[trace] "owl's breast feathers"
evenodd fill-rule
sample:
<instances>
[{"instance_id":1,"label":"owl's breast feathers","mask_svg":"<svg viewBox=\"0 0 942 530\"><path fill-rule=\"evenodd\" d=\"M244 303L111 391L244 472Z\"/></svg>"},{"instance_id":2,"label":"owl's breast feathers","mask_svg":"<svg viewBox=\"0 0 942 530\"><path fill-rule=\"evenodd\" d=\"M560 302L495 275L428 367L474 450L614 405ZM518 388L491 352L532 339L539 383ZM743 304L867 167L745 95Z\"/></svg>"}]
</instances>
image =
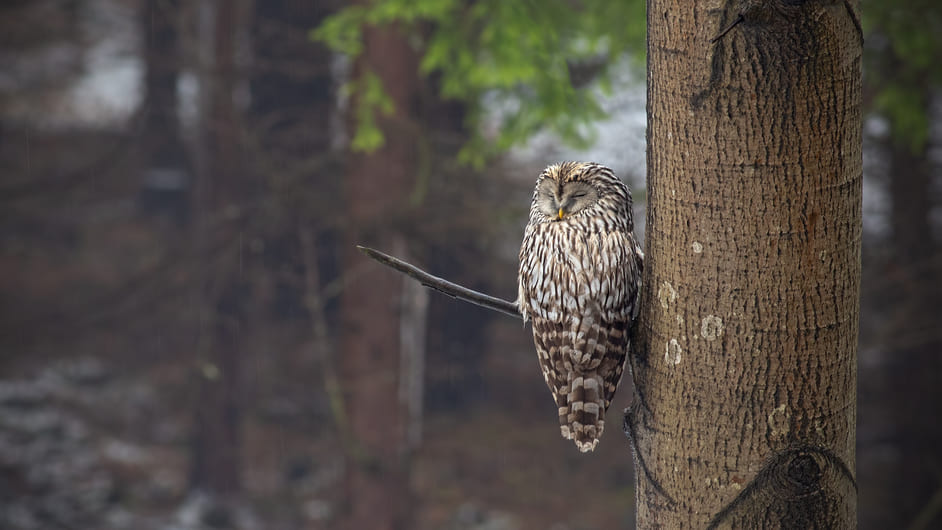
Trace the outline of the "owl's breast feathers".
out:
<instances>
[{"instance_id":1,"label":"owl's breast feathers","mask_svg":"<svg viewBox=\"0 0 942 530\"><path fill-rule=\"evenodd\" d=\"M540 318L563 324L575 316L593 315L606 320L630 318L634 308L637 288L630 280L638 275L638 263L634 255L635 243L631 233L623 230L601 231L589 231L560 222L531 225L526 228L521 256L518 299L518 306L525 319Z\"/></svg>"},{"instance_id":2,"label":"owl's breast feathers","mask_svg":"<svg viewBox=\"0 0 942 530\"><path fill-rule=\"evenodd\" d=\"M604 428L604 414L610 404L622 375L629 337L631 321L637 301L639 267L633 235L627 230L599 230L590 223L553 222L527 225L520 256L518 305L525 319L532 319L534 340L545 381L554 394L558 409L561 433L564 438L572 439L583 453L595 448Z\"/></svg>"}]
</instances>

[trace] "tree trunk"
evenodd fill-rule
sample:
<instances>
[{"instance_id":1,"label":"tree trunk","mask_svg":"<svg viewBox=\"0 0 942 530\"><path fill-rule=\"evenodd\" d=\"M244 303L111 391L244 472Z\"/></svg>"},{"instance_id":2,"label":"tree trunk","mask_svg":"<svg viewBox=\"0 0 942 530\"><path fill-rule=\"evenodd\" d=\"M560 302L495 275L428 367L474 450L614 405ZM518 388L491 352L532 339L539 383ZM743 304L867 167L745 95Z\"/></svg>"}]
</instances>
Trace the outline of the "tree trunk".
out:
<instances>
[{"instance_id":1,"label":"tree trunk","mask_svg":"<svg viewBox=\"0 0 942 530\"><path fill-rule=\"evenodd\" d=\"M856 400L856 351L859 305L862 179L860 94L861 36L855 13L844 2L730 2L725 13L702 2L651 0L648 4L648 202L646 259L642 311L631 362L637 393L624 423L636 450L639 528L853 528L856 524L855 442Z\"/></svg>"},{"instance_id":2,"label":"tree trunk","mask_svg":"<svg viewBox=\"0 0 942 530\"><path fill-rule=\"evenodd\" d=\"M142 20L144 51L146 69L144 83L145 97L142 133L144 154L142 162L143 178L140 202L145 211L160 214L167 214L172 221L183 222L188 215L187 190L189 183L189 165L185 148L182 140L178 115L177 83L180 64L178 19L179 15L179 0L146 0L142 7Z\"/></svg>"},{"instance_id":3,"label":"tree trunk","mask_svg":"<svg viewBox=\"0 0 942 530\"><path fill-rule=\"evenodd\" d=\"M347 486L349 506L345 528L398 529L409 528L411 507L407 442L407 413L400 399L401 373L401 354L400 322L403 300L402 278L378 268L367 268L345 287L341 302L342 326L338 356L351 441L348 463ZM346 182L349 222L349 246L344 253L345 271L358 270L364 257L352 247L354 243L390 248L404 247L401 228L412 188L417 156L412 138L416 135L414 106L420 87L417 56L405 38L395 27L368 27L365 31L365 48L354 67L356 76L368 69L378 77L395 107L394 115L378 120L385 135L385 145L371 155L357 154L351 156Z\"/></svg>"},{"instance_id":4,"label":"tree trunk","mask_svg":"<svg viewBox=\"0 0 942 530\"><path fill-rule=\"evenodd\" d=\"M311 41L308 35L311 29L317 27L329 13L328 2L311 2L307 0L267 0L254 2L253 45L255 50L253 76L251 80L252 106L258 138L267 156L282 162L274 167L281 171L280 178L294 170L292 163L300 165L306 160L323 155L330 147L330 117L333 103L331 86L330 53L326 46Z\"/></svg>"},{"instance_id":5,"label":"tree trunk","mask_svg":"<svg viewBox=\"0 0 942 530\"><path fill-rule=\"evenodd\" d=\"M936 528L942 523L942 510L932 506L934 496L939 496L942 467L938 449L942 446L942 424L936 419L942 402L940 339L938 328L939 286L939 268L934 259L936 248L931 227L932 194L929 146L924 144L919 150L899 140L907 134L890 134L888 150L891 203L892 249L890 268L892 281L883 300L894 305L888 318L890 340L883 346L887 360L883 372L887 394L884 405L889 408L891 444L895 450L891 473L877 484L885 490L889 519L885 527L912 528ZM931 92L928 80L924 77L918 81L920 104L931 116Z\"/></svg>"},{"instance_id":6,"label":"tree trunk","mask_svg":"<svg viewBox=\"0 0 942 530\"><path fill-rule=\"evenodd\" d=\"M195 233L201 283L201 307L198 350L196 411L190 474L191 486L221 495L232 495L241 489L240 457L241 445L241 375L249 307L247 277L243 273L242 240L250 236L245 236L246 200L254 194L239 158L240 152L238 137L240 122L234 102L234 93L238 79L236 68L236 40L243 22L241 2L215 0L212 64L201 80L207 87L201 134L206 151L196 190L198 226Z\"/></svg>"}]
</instances>

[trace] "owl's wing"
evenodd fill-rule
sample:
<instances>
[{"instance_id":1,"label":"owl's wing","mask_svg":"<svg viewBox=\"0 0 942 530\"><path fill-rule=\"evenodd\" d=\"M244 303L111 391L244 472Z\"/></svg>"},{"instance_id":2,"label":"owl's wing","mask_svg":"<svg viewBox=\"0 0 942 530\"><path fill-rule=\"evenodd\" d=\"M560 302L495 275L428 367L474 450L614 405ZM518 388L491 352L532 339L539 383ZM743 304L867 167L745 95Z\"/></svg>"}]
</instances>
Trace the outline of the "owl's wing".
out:
<instances>
[{"instance_id":1,"label":"owl's wing","mask_svg":"<svg viewBox=\"0 0 942 530\"><path fill-rule=\"evenodd\" d=\"M535 297L545 282L543 262L545 251L544 245L541 244L542 237L534 226L528 224L525 229L524 236L519 255L518 282L518 291L517 302L518 308L525 322L532 318L537 311L539 300Z\"/></svg>"},{"instance_id":2,"label":"owl's wing","mask_svg":"<svg viewBox=\"0 0 942 530\"><path fill-rule=\"evenodd\" d=\"M596 303L587 307L584 314L591 315L593 321L590 326L583 325L589 348L592 352L590 364L585 366L600 377L603 388L603 405L606 410L610 405L622 375L630 341L631 325L637 307L639 268L638 249L632 234L626 231L615 231L592 236L588 242L589 255L593 260L593 268L585 283L591 288L590 298Z\"/></svg>"}]
</instances>

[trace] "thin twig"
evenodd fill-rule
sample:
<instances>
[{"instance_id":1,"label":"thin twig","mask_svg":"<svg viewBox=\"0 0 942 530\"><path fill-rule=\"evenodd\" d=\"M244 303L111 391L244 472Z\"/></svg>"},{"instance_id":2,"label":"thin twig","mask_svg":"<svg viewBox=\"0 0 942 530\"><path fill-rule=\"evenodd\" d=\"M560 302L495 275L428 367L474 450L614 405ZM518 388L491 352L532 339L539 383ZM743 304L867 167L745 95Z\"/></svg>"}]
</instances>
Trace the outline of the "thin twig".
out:
<instances>
[{"instance_id":1,"label":"thin twig","mask_svg":"<svg viewBox=\"0 0 942 530\"><path fill-rule=\"evenodd\" d=\"M851 19L854 24L856 30L861 44L865 43L864 42L864 34L862 28L861 22L859 17L848 0L844 0L844 5L847 12Z\"/></svg>"},{"instance_id":2,"label":"thin twig","mask_svg":"<svg viewBox=\"0 0 942 530\"><path fill-rule=\"evenodd\" d=\"M743 14L739 14L734 21L722 30L721 29L720 33L711 39L710 38L710 43L714 43L718 41L722 38L728 33L736 26L745 20L744 16Z\"/></svg>"},{"instance_id":3,"label":"thin twig","mask_svg":"<svg viewBox=\"0 0 942 530\"><path fill-rule=\"evenodd\" d=\"M380 263L396 270L418 281L425 286L457 299L512 316L521 318L516 303L478 292L448 281L430 274L413 265L374 249L357 245L358 250Z\"/></svg>"}]
</instances>

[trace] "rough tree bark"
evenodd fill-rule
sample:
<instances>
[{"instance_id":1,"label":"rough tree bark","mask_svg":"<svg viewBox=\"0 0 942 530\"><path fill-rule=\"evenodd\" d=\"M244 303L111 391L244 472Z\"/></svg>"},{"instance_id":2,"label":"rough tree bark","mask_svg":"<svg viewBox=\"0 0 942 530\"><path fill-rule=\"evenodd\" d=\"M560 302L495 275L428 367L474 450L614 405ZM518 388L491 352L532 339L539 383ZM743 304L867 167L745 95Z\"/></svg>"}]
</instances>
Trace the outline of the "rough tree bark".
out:
<instances>
[{"instance_id":1,"label":"rough tree bark","mask_svg":"<svg viewBox=\"0 0 942 530\"><path fill-rule=\"evenodd\" d=\"M853 528L856 524L855 447L856 352L859 305L862 176L860 95L861 33L854 6L842 1L700 2L653 0L648 2L648 198L646 257L642 311L631 361L637 393L624 424L635 445L639 528Z\"/></svg>"},{"instance_id":2,"label":"rough tree bark","mask_svg":"<svg viewBox=\"0 0 942 530\"><path fill-rule=\"evenodd\" d=\"M386 530L409 528L411 509L407 440L407 412L399 398L401 358L400 318L402 314L403 279L371 267L345 287L341 301L340 352L337 356L350 432L347 474L349 509L344 525L351 529L368 528ZM365 47L354 67L355 75L367 70L376 74L395 107L394 115L378 120L385 135L385 145L372 154L353 154L350 158L345 190L348 207L348 240L399 249L404 247L401 225L407 211L416 167L414 107L420 88L417 54L394 25L380 28L367 27L364 32ZM351 244L344 257L345 270L356 270L363 258Z\"/></svg>"}]
</instances>

